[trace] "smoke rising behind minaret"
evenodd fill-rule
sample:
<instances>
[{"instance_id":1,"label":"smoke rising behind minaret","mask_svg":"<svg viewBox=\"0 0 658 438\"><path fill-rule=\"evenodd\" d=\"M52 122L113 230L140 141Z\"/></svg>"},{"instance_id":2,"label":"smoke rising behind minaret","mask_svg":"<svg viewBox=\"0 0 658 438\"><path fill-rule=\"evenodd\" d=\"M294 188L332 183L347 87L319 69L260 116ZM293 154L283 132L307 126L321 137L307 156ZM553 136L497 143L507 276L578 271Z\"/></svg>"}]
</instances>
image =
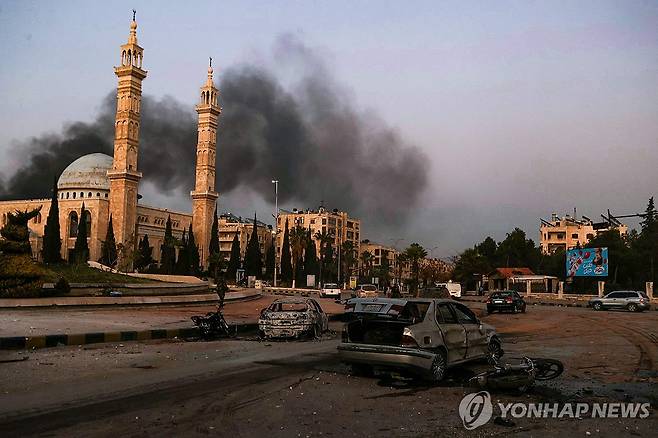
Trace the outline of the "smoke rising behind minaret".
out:
<instances>
[{"instance_id":1,"label":"smoke rising behind minaret","mask_svg":"<svg viewBox=\"0 0 658 438\"><path fill-rule=\"evenodd\" d=\"M425 154L405 141L397 131L375 116L359 110L348 95L335 81L326 65L316 53L288 35L278 40L273 53L274 62L269 66L246 64L226 68L219 84L222 111L218 133L217 189L221 194L239 190L253 190L273 202L271 179L275 177L280 181L280 202L286 204L298 203L298 207L315 207L322 200L327 207L349 210L352 215L387 226L400 225L418 202L428 182L429 160ZM187 196L194 185L194 174L197 118L193 108L170 97L158 99L145 94L142 103L140 138L139 167L147 181L166 195ZM25 165L6 178L2 198L22 199L48 196L52 178L60 174L65 167L81 155L96 152L112 155L113 123L116 108L115 93L111 92L104 100L98 115L92 123L77 122L66 125L59 134L45 134L15 143L12 151L24 158ZM284 76L282 70L296 72L291 79Z\"/></svg>"}]
</instances>

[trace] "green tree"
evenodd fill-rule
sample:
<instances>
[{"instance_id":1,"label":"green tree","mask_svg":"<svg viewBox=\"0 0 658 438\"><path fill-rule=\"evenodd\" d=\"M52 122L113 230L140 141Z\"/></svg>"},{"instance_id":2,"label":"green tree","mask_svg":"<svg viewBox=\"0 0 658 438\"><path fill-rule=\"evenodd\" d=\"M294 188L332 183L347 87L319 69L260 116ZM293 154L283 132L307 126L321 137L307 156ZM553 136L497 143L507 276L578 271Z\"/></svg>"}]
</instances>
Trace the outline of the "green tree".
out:
<instances>
[{"instance_id":1,"label":"green tree","mask_svg":"<svg viewBox=\"0 0 658 438\"><path fill-rule=\"evenodd\" d=\"M373 255L370 251L366 250L361 253L360 257L361 267L361 276L364 282L368 283L371 281L372 273L372 269Z\"/></svg>"},{"instance_id":2,"label":"green tree","mask_svg":"<svg viewBox=\"0 0 658 438\"><path fill-rule=\"evenodd\" d=\"M474 287L477 277L488 274L493 271L494 267L488 259L481 254L479 252L476 248L469 248L462 252L455 261L455 267L453 271L453 276L455 280L465 285L467 289Z\"/></svg>"},{"instance_id":3,"label":"green tree","mask_svg":"<svg viewBox=\"0 0 658 438\"><path fill-rule=\"evenodd\" d=\"M319 265L317 257L317 248L315 242L312 237L312 233L309 227L307 234L305 253L304 264L304 270L306 275L315 275L317 280L319 276Z\"/></svg>"},{"instance_id":4,"label":"green tree","mask_svg":"<svg viewBox=\"0 0 658 438\"><path fill-rule=\"evenodd\" d=\"M137 271L147 270L154 262L152 255L153 248L151 247L149 241L148 236L146 233L143 238L139 241L137 253L135 257L134 266Z\"/></svg>"},{"instance_id":5,"label":"green tree","mask_svg":"<svg viewBox=\"0 0 658 438\"><path fill-rule=\"evenodd\" d=\"M343 278L348 278L352 276L354 268L358 261L357 256L357 251L352 241L346 241L342 243L340 250L341 250L341 273ZM343 279L339 278L338 281L344 283Z\"/></svg>"},{"instance_id":6,"label":"green tree","mask_svg":"<svg viewBox=\"0 0 658 438\"><path fill-rule=\"evenodd\" d=\"M273 240L270 244L266 252L265 268L266 270L265 278L268 280L273 280L275 267L275 241Z\"/></svg>"},{"instance_id":7,"label":"green tree","mask_svg":"<svg viewBox=\"0 0 658 438\"><path fill-rule=\"evenodd\" d=\"M219 231L217 209L217 205L215 206L213 224L212 224L208 251L208 270L214 277L217 268L214 264L215 260L216 261L224 260L222 258L212 257L216 254L220 254Z\"/></svg>"},{"instance_id":8,"label":"green tree","mask_svg":"<svg viewBox=\"0 0 658 438\"><path fill-rule=\"evenodd\" d=\"M106 266L113 267L117 265L118 255L116 243L113 231L112 215L110 215L108 226L105 239L102 243L101 248L101 257L98 261Z\"/></svg>"},{"instance_id":9,"label":"green tree","mask_svg":"<svg viewBox=\"0 0 658 438\"><path fill-rule=\"evenodd\" d=\"M61 243L59 217L58 196L56 178L53 182L52 194L49 212L44 230L42 256L44 263L59 263L61 260Z\"/></svg>"},{"instance_id":10,"label":"green tree","mask_svg":"<svg viewBox=\"0 0 658 438\"><path fill-rule=\"evenodd\" d=\"M181 240L178 244L179 247L177 259L175 264L174 271L177 275L190 275L190 259L188 249L189 251L186 234L186 230L184 230Z\"/></svg>"},{"instance_id":11,"label":"green tree","mask_svg":"<svg viewBox=\"0 0 658 438\"><path fill-rule=\"evenodd\" d=\"M319 280L322 285L326 282L331 282L330 267L333 261L333 247L334 237L325 231L315 233L314 238L319 242L320 248L320 270L319 272L320 276Z\"/></svg>"},{"instance_id":12,"label":"green tree","mask_svg":"<svg viewBox=\"0 0 658 438\"><path fill-rule=\"evenodd\" d=\"M296 225L290 232L290 242L293 262L294 276L297 288L300 284L305 285L306 283L306 279L304 271L303 258L303 254L306 244L307 233L306 229L298 225Z\"/></svg>"},{"instance_id":13,"label":"green tree","mask_svg":"<svg viewBox=\"0 0 658 438\"><path fill-rule=\"evenodd\" d=\"M241 258L240 247L240 243L238 238L238 234L236 233L232 242L230 256L227 268L227 278L231 281L235 281L237 271L240 267Z\"/></svg>"},{"instance_id":14,"label":"green tree","mask_svg":"<svg viewBox=\"0 0 658 438\"><path fill-rule=\"evenodd\" d=\"M74 245L73 258L74 263L79 264L83 264L87 262L89 258L89 249L87 239L88 234L87 231L87 224L89 212L85 209L85 205L83 201L81 208L80 218L76 240Z\"/></svg>"},{"instance_id":15,"label":"green tree","mask_svg":"<svg viewBox=\"0 0 658 438\"><path fill-rule=\"evenodd\" d=\"M419 282L420 260L427 256L427 252L419 243L413 243L405 249L404 253L406 258L411 264L412 279L411 288L411 292L416 293L417 297L419 293L418 285L419 287Z\"/></svg>"},{"instance_id":16,"label":"green tree","mask_svg":"<svg viewBox=\"0 0 658 438\"><path fill-rule=\"evenodd\" d=\"M248 242L244 260L245 272L247 276L254 276L257 278L262 278L262 254L260 248L258 237L256 215L254 215L254 221L251 235Z\"/></svg>"},{"instance_id":17,"label":"green tree","mask_svg":"<svg viewBox=\"0 0 658 438\"><path fill-rule=\"evenodd\" d=\"M190 275L198 276L200 268L200 262L199 249L196 243L192 225L190 222L188 233L187 250L187 254L189 265L188 271Z\"/></svg>"},{"instance_id":18,"label":"green tree","mask_svg":"<svg viewBox=\"0 0 658 438\"><path fill-rule=\"evenodd\" d=\"M390 285L391 275L391 269L390 262L388 256L389 251L385 250L382 250L380 266L379 264L374 271L374 275L379 279L379 283L380 287L386 288Z\"/></svg>"},{"instance_id":19,"label":"green tree","mask_svg":"<svg viewBox=\"0 0 658 438\"><path fill-rule=\"evenodd\" d=\"M506 239L501 242L498 246L496 253L495 261L498 266L493 267L528 267L533 270L537 270L541 257L541 253L540 249L536 247L533 239L526 239L526 233L517 227L510 233L508 233Z\"/></svg>"},{"instance_id":20,"label":"green tree","mask_svg":"<svg viewBox=\"0 0 658 438\"><path fill-rule=\"evenodd\" d=\"M288 219L286 219L284 234L281 251L280 270L281 268L281 281L284 283L289 285L292 281L293 277L293 270L292 265L290 244L289 233L289 228Z\"/></svg>"},{"instance_id":21,"label":"green tree","mask_svg":"<svg viewBox=\"0 0 658 438\"><path fill-rule=\"evenodd\" d=\"M162 274L173 274L176 261L175 240L173 236L171 220L169 215L166 223L165 232L162 245L161 246L161 254L160 263Z\"/></svg>"},{"instance_id":22,"label":"green tree","mask_svg":"<svg viewBox=\"0 0 658 438\"><path fill-rule=\"evenodd\" d=\"M499 264L496 259L497 253L497 244L495 240L491 237L487 237L487 238L475 247L475 248L479 254L487 259L492 266Z\"/></svg>"}]
</instances>

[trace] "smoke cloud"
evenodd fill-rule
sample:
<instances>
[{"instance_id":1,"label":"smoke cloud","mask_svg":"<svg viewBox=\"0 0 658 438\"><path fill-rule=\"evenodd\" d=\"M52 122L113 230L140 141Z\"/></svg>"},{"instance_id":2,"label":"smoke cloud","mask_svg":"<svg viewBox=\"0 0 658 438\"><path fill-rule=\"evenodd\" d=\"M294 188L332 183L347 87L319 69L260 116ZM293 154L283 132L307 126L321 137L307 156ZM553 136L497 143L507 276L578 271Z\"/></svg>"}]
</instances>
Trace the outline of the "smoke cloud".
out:
<instances>
[{"instance_id":1,"label":"smoke cloud","mask_svg":"<svg viewBox=\"0 0 658 438\"><path fill-rule=\"evenodd\" d=\"M402 224L418 202L428 183L429 161L423 152L404 141L396 131L374 115L357 109L349 95L335 81L320 56L292 37L284 36L275 45L272 65L266 67L249 64L230 67L223 72L219 86L222 111L218 135L218 158L217 187L221 194L246 189L262 194L266 200L273 203L272 178L279 179L279 202L284 205L298 204L299 208L316 207L322 201L326 207L348 210L352 215L387 228ZM145 95L142 104L139 165L146 181L150 182L164 194L186 196L193 187L196 138L196 115L193 108L170 97L158 99ZM112 155L113 125L116 103L113 91L104 100L97 118L91 123L75 122L64 127L61 134L46 134L20 142L14 146L14 153L21 154L26 164L5 180L2 198L22 199L48 196L53 178L79 156L97 151ZM295 72L289 86L285 86L283 70Z\"/></svg>"}]
</instances>

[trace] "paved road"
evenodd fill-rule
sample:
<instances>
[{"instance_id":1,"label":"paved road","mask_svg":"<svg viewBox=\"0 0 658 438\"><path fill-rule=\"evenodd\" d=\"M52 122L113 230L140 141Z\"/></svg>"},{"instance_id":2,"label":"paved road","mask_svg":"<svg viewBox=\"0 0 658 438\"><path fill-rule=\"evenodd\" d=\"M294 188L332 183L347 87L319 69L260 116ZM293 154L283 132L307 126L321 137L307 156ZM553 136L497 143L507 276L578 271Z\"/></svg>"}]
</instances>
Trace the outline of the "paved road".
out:
<instances>
[{"instance_id":1,"label":"paved road","mask_svg":"<svg viewBox=\"0 0 658 438\"><path fill-rule=\"evenodd\" d=\"M479 364L452 372L447 382L435 387L420 386L411 381L381 376L369 379L352 377L335 357L338 335L328 335L321 341L264 343L248 339L202 343L168 342L48 349L32 352L26 362L0 364L0 372L7 377L0 382L0 436L129 436L315 436L320 435L349 436L489 436L496 434L551 436L561 433L571 436L617 436L623 435L654 436L658 426L655 409L647 420L607 419L592 420L518 419L512 429L490 423L467 435L456 412L460 399L472 390L463 386L465 378L485 365ZM538 386L529 395L495 394L499 401L558 401L648 401L658 406L658 313L595 312L587 309L532 306L526 314L485 316L483 320L496 326L504 337L507 356L526 355L559 358L567 368L560 379ZM481 314L481 304L468 303Z\"/></svg>"}]
</instances>

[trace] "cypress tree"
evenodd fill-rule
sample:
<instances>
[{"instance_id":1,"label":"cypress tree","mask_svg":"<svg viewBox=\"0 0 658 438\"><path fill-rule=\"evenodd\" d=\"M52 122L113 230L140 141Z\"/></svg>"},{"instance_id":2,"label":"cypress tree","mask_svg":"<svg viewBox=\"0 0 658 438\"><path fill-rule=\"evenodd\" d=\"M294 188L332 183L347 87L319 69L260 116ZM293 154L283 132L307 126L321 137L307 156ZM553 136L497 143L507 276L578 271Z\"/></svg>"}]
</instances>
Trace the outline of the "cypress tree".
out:
<instances>
[{"instance_id":1,"label":"cypress tree","mask_svg":"<svg viewBox=\"0 0 658 438\"><path fill-rule=\"evenodd\" d=\"M240 266L240 244L238 238L238 234L236 233L232 242L230 257L227 269L227 277L232 281L234 281L236 277L236 273Z\"/></svg>"},{"instance_id":2,"label":"cypress tree","mask_svg":"<svg viewBox=\"0 0 658 438\"><path fill-rule=\"evenodd\" d=\"M46 223L44 230L42 256L44 263L57 263L61 261L61 243L59 217L57 183L54 178L50 208Z\"/></svg>"},{"instance_id":3,"label":"cypress tree","mask_svg":"<svg viewBox=\"0 0 658 438\"><path fill-rule=\"evenodd\" d=\"M265 275L267 280L272 280L274 276L275 264L275 241L272 241L267 250L266 255L265 268L266 266L266 273Z\"/></svg>"},{"instance_id":4,"label":"cypress tree","mask_svg":"<svg viewBox=\"0 0 658 438\"><path fill-rule=\"evenodd\" d=\"M150 245L147 234L145 234L143 238L139 241L138 250L134 263L135 269L140 270L147 268L151 265L154 261L152 257L152 251L153 249Z\"/></svg>"},{"instance_id":5,"label":"cypress tree","mask_svg":"<svg viewBox=\"0 0 658 438\"><path fill-rule=\"evenodd\" d=\"M87 222L86 220L87 216L87 212L85 209L84 201L81 208L80 219L78 225L78 231L75 243L74 248L73 254L74 262L80 264L86 263L89 258L89 250L87 242Z\"/></svg>"},{"instance_id":6,"label":"cypress tree","mask_svg":"<svg viewBox=\"0 0 658 438\"><path fill-rule=\"evenodd\" d=\"M176 262L176 258L173 234L172 233L172 226L170 217L169 215L166 224L165 232L163 242L161 248L161 256L160 261L161 269L162 273L167 274L173 274L174 268Z\"/></svg>"},{"instance_id":7,"label":"cypress tree","mask_svg":"<svg viewBox=\"0 0 658 438\"><path fill-rule=\"evenodd\" d=\"M113 231L112 215L110 215L108 226L105 239L102 243L101 250L101 257L99 260L100 263L107 266L113 267L116 265L118 257L116 243Z\"/></svg>"},{"instance_id":8,"label":"cypress tree","mask_svg":"<svg viewBox=\"0 0 658 438\"><path fill-rule=\"evenodd\" d=\"M199 273L200 258L199 254L198 247L195 242L195 239L191 222L189 226L187 248L187 253L189 265L189 274L197 276Z\"/></svg>"},{"instance_id":9,"label":"cypress tree","mask_svg":"<svg viewBox=\"0 0 658 438\"><path fill-rule=\"evenodd\" d=\"M296 260L295 267L295 285L297 288L306 286L306 274L304 270L304 262L303 258L300 254Z\"/></svg>"},{"instance_id":10,"label":"cypress tree","mask_svg":"<svg viewBox=\"0 0 658 438\"><path fill-rule=\"evenodd\" d=\"M186 236L186 230L184 230L183 233L176 263L175 264L175 273L179 275L188 275L190 268L190 263L188 251L188 246Z\"/></svg>"},{"instance_id":11,"label":"cypress tree","mask_svg":"<svg viewBox=\"0 0 658 438\"><path fill-rule=\"evenodd\" d=\"M290 284L293 278L293 273L291 255L288 223L288 219L286 219L285 229L284 234L281 252L281 258L280 262L281 270L281 281Z\"/></svg>"},{"instance_id":12,"label":"cypress tree","mask_svg":"<svg viewBox=\"0 0 658 438\"><path fill-rule=\"evenodd\" d=\"M318 270L317 249L314 240L312 239L310 227L308 230L306 242L304 262L304 270L306 275L316 275L316 282L318 279Z\"/></svg>"},{"instance_id":13,"label":"cypress tree","mask_svg":"<svg viewBox=\"0 0 658 438\"><path fill-rule=\"evenodd\" d=\"M254 276L258 278L262 277L262 256L259 245L257 227L257 220L255 214L253 224L252 233L249 240L246 251L244 263L245 267L245 272L247 276Z\"/></svg>"},{"instance_id":14,"label":"cypress tree","mask_svg":"<svg viewBox=\"0 0 658 438\"><path fill-rule=\"evenodd\" d=\"M213 223L212 225L210 238L208 250L208 256L209 264L208 268L209 272L214 274L216 270L216 261L220 260L220 258L216 256L220 254L219 234L218 225L217 206L215 206Z\"/></svg>"}]
</instances>

